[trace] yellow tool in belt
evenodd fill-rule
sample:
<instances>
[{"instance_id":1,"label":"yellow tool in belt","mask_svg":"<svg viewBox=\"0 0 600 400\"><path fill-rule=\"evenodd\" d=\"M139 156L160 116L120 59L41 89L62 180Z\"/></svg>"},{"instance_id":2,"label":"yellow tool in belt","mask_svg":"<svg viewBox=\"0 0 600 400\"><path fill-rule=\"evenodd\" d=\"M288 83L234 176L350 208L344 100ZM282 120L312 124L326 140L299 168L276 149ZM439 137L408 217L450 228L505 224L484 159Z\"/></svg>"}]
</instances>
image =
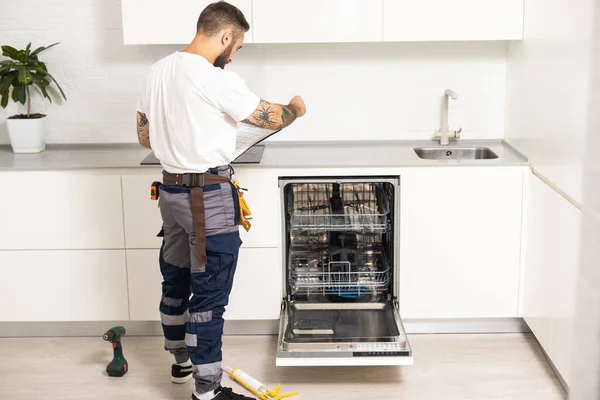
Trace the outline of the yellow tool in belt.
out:
<instances>
[{"instance_id":1,"label":"yellow tool in belt","mask_svg":"<svg viewBox=\"0 0 600 400\"><path fill-rule=\"evenodd\" d=\"M249 220L252 219L251 215L251 211L249 208L243 195L243 193L246 189L241 188L238 181L233 177L233 183L238 191L239 205L240 212L239 219L239 224L243 226L243 227L247 232L251 229L251 224Z\"/></svg>"}]
</instances>

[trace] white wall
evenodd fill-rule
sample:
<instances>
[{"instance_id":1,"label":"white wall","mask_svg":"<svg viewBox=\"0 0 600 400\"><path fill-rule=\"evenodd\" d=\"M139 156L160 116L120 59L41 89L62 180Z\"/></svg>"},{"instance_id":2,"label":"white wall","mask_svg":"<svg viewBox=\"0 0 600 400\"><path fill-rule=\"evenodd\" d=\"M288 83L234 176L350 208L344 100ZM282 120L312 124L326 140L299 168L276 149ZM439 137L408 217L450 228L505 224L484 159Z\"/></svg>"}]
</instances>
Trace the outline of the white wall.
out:
<instances>
[{"instance_id":1,"label":"white wall","mask_svg":"<svg viewBox=\"0 0 600 400\"><path fill-rule=\"evenodd\" d=\"M529 157L536 171L543 175L555 186L580 203L584 200L582 182L584 145L590 88L594 0L525 0L524 37L523 42L510 42L507 65L507 78L506 139Z\"/></svg>"},{"instance_id":2,"label":"white wall","mask_svg":"<svg viewBox=\"0 0 600 400\"><path fill-rule=\"evenodd\" d=\"M595 0L595 6L594 41L591 86L591 97L587 110L589 115L587 131L584 176L584 219L582 233L582 249L577 290L577 308L575 328L573 379L570 399L576 400L600 399L600 270L599 266L600 252L600 159L598 155L600 150L600 95L600 0Z\"/></svg>"},{"instance_id":3,"label":"white wall","mask_svg":"<svg viewBox=\"0 0 600 400\"><path fill-rule=\"evenodd\" d=\"M245 45L230 68L238 72L260 96L272 101L287 102L296 89L306 99L309 110L307 117L281 135L278 140L429 139L439 123L441 96L445 88L450 87L461 93L459 103L463 117L463 138L503 138L504 120L506 60L506 44L499 42L484 43L435 43L318 45ZM59 40L62 44L42 55L68 95L67 104L48 106L44 103L37 110L48 111L51 127L48 143L76 143L135 142L135 95L144 72L151 63L179 48L159 46L126 46L122 44L120 0L23 0L17 3L1 2L0 7L0 43L23 46L30 40L36 45L46 45ZM19 109L12 104L8 110L0 110L0 143L8 143L3 120Z\"/></svg>"}]
</instances>

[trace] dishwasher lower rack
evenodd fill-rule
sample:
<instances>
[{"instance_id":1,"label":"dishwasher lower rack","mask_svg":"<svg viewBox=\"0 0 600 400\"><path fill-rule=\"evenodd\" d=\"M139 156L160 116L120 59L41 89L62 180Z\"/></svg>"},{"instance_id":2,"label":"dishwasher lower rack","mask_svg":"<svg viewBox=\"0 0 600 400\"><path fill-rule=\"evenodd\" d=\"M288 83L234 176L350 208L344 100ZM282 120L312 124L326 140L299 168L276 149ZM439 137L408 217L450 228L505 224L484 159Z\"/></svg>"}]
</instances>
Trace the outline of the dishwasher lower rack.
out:
<instances>
[{"instance_id":1,"label":"dishwasher lower rack","mask_svg":"<svg viewBox=\"0 0 600 400\"><path fill-rule=\"evenodd\" d=\"M383 245L379 243L359 243L355 249L344 249L332 250L326 246L314 244L292 244L289 255L289 283L293 295L334 295L342 298L355 299L370 295L384 294L388 290L390 279L390 267L385 254Z\"/></svg>"}]
</instances>

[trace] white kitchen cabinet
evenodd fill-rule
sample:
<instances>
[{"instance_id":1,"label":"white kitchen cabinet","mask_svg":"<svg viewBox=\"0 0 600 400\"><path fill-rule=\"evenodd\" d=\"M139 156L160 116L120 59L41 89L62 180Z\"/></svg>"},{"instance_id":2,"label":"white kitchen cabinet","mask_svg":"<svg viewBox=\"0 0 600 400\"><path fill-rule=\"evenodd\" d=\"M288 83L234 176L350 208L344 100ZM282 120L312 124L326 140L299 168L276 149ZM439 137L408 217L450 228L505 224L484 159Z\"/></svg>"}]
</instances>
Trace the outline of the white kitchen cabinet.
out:
<instances>
[{"instance_id":1,"label":"white kitchen cabinet","mask_svg":"<svg viewBox=\"0 0 600 400\"><path fill-rule=\"evenodd\" d=\"M160 320L159 311L159 306L161 298L161 290L162 277L159 264L159 249L149 249L147 250L127 250L127 269L130 319L134 321L156 321Z\"/></svg>"},{"instance_id":2,"label":"white kitchen cabinet","mask_svg":"<svg viewBox=\"0 0 600 400\"><path fill-rule=\"evenodd\" d=\"M119 175L93 171L45 172L33 172L0 173L0 186L7 192L0 197L0 220L2 224L0 231L0 250L84 249L124 249L123 218L120 179Z\"/></svg>"},{"instance_id":3,"label":"white kitchen cabinet","mask_svg":"<svg viewBox=\"0 0 600 400\"><path fill-rule=\"evenodd\" d=\"M150 199L150 188L153 181L162 181L162 174L160 170L151 170L151 172L145 171L121 176L123 199L125 241L127 249L160 248L163 239L157 236L161 229L162 223L158 201Z\"/></svg>"},{"instance_id":4,"label":"white kitchen cabinet","mask_svg":"<svg viewBox=\"0 0 600 400\"><path fill-rule=\"evenodd\" d=\"M128 309L126 268L125 261L125 250L56 250L52 251L0 251L0 321L10 322L33 321L114 321L127 320L129 316Z\"/></svg>"},{"instance_id":5,"label":"white kitchen cabinet","mask_svg":"<svg viewBox=\"0 0 600 400\"><path fill-rule=\"evenodd\" d=\"M225 318L229 320L262 320L269 319L274 320L279 318L281 299L282 272L280 250L276 248L241 248L234 284ZM161 296L161 285L162 279L158 261L159 251L155 249L149 250L127 250L128 281L129 285L129 299L131 319L141 321L151 321L160 319L158 309Z\"/></svg>"},{"instance_id":6,"label":"white kitchen cabinet","mask_svg":"<svg viewBox=\"0 0 600 400\"><path fill-rule=\"evenodd\" d=\"M215 0L122 0L123 39L125 44L189 44L195 36L197 22L200 14L205 7ZM248 22L251 26L251 30L245 34L245 43L252 43L252 0L227 0L232 4L239 8L244 14Z\"/></svg>"},{"instance_id":7,"label":"white kitchen cabinet","mask_svg":"<svg viewBox=\"0 0 600 400\"><path fill-rule=\"evenodd\" d=\"M582 213L564 198L536 176L531 176L529 189L525 243L526 252L523 279L523 317L567 383L571 381L571 366L573 351L573 329L580 246Z\"/></svg>"},{"instance_id":8,"label":"white kitchen cabinet","mask_svg":"<svg viewBox=\"0 0 600 400\"><path fill-rule=\"evenodd\" d=\"M314 0L292 1L270 0L252 0L254 43L323 43L346 42L382 42L382 0Z\"/></svg>"},{"instance_id":9,"label":"white kitchen cabinet","mask_svg":"<svg viewBox=\"0 0 600 400\"><path fill-rule=\"evenodd\" d=\"M282 236L280 216L281 216L281 204L279 199L278 174L277 170L257 169L235 167L235 173L241 187L249 189L243 194L252 213L252 226L249 232L240 227L241 238L243 242L243 247L281 247Z\"/></svg>"},{"instance_id":10,"label":"white kitchen cabinet","mask_svg":"<svg viewBox=\"0 0 600 400\"><path fill-rule=\"evenodd\" d=\"M392 42L397 41L461 41L484 40L522 40L524 0L383 0L383 40Z\"/></svg>"},{"instance_id":11,"label":"white kitchen cabinet","mask_svg":"<svg viewBox=\"0 0 600 400\"><path fill-rule=\"evenodd\" d=\"M264 0L229 0L243 12L251 27L245 38L245 43L310 43L427 41L492 40L522 40L524 0L308 0L300 1ZM214 0L121 0L124 44L187 44L193 39L200 12Z\"/></svg>"},{"instance_id":12,"label":"white kitchen cabinet","mask_svg":"<svg viewBox=\"0 0 600 400\"><path fill-rule=\"evenodd\" d=\"M555 213L560 207L559 195L534 176L530 176L529 180L524 237L524 250L525 254L522 278L523 282L521 314L544 349L549 350L552 342L553 282L557 271L553 259L562 252L558 246L560 242L560 229L557 225L558 219Z\"/></svg>"},{"instance_id":13,"label":"white kitchen cabinet","mask_svg":"<svg viewBox=\"0 0 600 400\"><path fill-rule=\"evenodd\" d=\"M226 320L275 320L279 318L282 298L282 265L281 250L277 248L262 248L258 249L252 248L241 248L240 252L237 270L226 316Z\"/></svg>"},{"instance_id":14,"label":"white kitchen cabinet","mask_svg":"<svg viewBox=\"0 0 600 400\"><path fill-rule=\"evenodd\" d=\"M401 316L408 319L431 318L486 318L517 317L518 313L521 231L524 169L504 167L426 168L407 170L401 175L400 186L401 193L400 238L400 298Z\"/></svg>"},{"instance_id":15,"label":"white kitchen cabinet","mask_svg":"<svg viewBox=\"0 0 600 400\"><path fill-rule=\"evenodd\" d=\"M279 220L280 210L277 174L274 170L235 167L236 176L242 187L249 189L244 195L253 214L252 227L248 233L240 225L240 232L244 247L279 247L281 242L281 233ZM122 175L125 232L127 249L159 248L163 239L156 237L160 230L162 222L157 201L150 200L150 186L153 181L159 181L163 179L159 170L155 172L144 172Z\"/></svg>"}]
</instances>

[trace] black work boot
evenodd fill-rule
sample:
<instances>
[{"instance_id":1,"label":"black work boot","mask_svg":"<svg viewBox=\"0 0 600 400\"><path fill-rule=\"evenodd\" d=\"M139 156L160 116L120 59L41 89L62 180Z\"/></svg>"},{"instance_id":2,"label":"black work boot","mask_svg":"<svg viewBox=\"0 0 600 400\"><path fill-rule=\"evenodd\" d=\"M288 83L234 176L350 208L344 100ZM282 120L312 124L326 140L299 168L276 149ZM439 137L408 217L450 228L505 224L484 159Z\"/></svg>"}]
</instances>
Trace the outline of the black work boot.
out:
<instances>
[{"instance_id":1,"label":"black work boot","mask_svg":"<svg viewBox=\"0 0 600 400\"><path fill-rule=\"evenodd\" d=\"M186 366L182 366L177 364L173 364L171 371L171 380L173 383L182 384L188 382L192 378L193 374L193 369L192 365Z\"/></svg>"},{"instance_id":2,"label":"black work boot","mask_svg":"<svg viewBox=\"0 0 600 400\"><path fill-rule=\"evenodd\" d=\"M215 390L215 397L213 397L213 400L256 400L256 399L238 394L234 393L232 389L227 387L221 387ZM199 400L197 396L194 393L192 396L192 400Z\"/></svg>"}]
</instances>

